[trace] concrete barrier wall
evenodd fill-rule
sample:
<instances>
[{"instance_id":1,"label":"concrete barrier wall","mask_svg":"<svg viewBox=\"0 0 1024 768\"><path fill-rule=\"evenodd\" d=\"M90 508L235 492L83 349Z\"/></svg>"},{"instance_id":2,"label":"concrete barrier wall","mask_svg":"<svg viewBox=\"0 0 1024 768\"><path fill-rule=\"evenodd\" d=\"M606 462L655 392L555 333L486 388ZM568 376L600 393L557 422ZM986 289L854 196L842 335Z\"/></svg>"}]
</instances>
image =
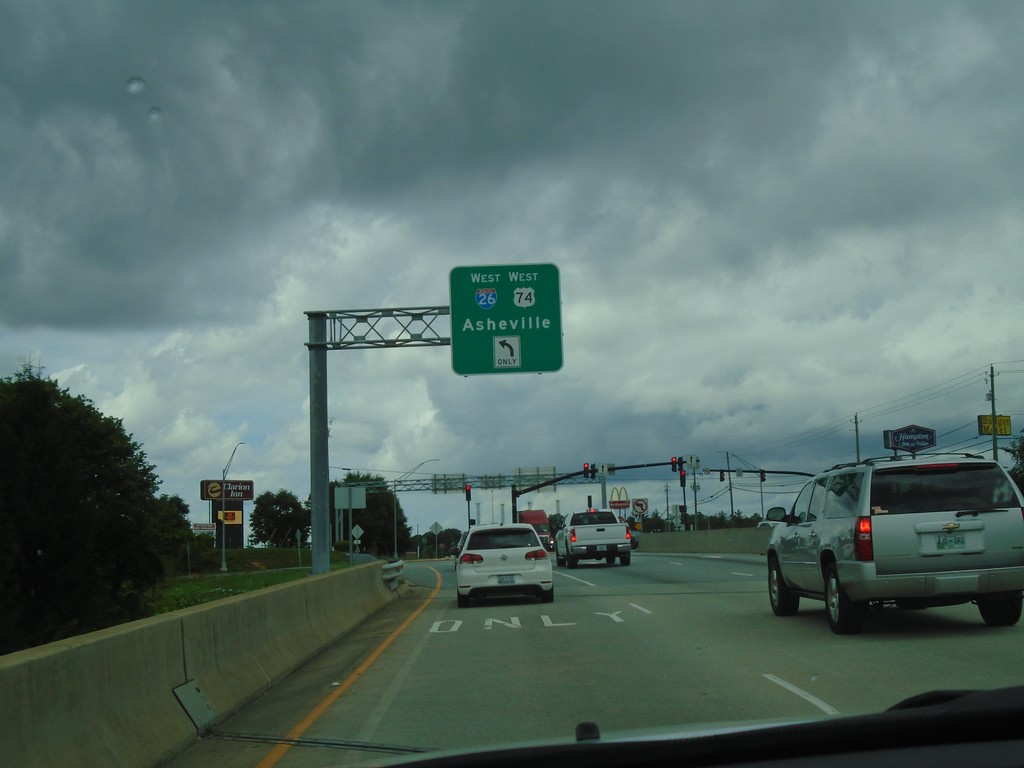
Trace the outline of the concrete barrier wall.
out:
<instances>
[{"instance_id":1,"label":"concrete barrier wall","mask_svg":"<svg viewBox=\"0 0 1024 768\"><path fill-rule=\"evenodd\" d=\"M201 724L219 723L396 597L383 584L379 562L302 580L0 657L0 755L4 764L22 766L151 766L167 760L197 739L197 727L174 693L185 687L193 699L202 702Z\"/></svg>"},{"instance_id":2,"label":"concrete barrier wall","mask_svg":"<svg viewBox=\"0 0 1024 768\"><path fill-rule=\"evenodd\" d=\"M149 619L0 657L0 762L13 766L91 765L96 766L149 765L176 747L196 738L196 729L172 693L184 680L180 621L169 616Z\"/></svg>"},{"instance_id":3,"label":"concrete barrier wall","mask_svg":"<svg viewBox=\"0 0 1024 768\"><path fill-rule=\"evenodd\" d=\"M193 680L212 710L216 722L239 709L326 646L362 621L395 596L383 584L381 573L382 564L378 562L327 575L309 578L179 612L182 623L185 669L188 679Z\"/></svg>"}]
</instances>

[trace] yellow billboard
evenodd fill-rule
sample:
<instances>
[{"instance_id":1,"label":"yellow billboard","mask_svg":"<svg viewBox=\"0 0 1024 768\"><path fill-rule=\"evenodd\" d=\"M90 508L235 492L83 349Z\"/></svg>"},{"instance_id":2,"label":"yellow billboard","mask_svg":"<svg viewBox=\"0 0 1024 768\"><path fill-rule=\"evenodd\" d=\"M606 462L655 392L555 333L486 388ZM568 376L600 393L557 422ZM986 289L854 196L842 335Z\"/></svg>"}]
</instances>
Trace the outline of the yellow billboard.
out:
<instances>
[{"instance_id":1,"label":"yellow billboard","mask_svg":"<svg viewBox=\"0 0 1024 768\"><path fill-rule=\"evenodd\" d=\"M1009 415L996 415L996 436L1012 436L1011 418ZM992 435L992 415L980 415L977 417L978 423L978 435Z\"/></svg>"}]
</instances>

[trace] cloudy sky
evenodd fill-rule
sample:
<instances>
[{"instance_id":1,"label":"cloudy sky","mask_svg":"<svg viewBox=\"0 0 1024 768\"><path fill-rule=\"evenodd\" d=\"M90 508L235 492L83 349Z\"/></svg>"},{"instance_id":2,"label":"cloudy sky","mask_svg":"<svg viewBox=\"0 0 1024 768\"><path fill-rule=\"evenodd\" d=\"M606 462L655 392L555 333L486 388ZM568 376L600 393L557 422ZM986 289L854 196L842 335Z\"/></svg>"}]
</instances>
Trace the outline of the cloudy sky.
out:
<instances>
[{"instance_id":1,"label":"cloudy sky","mask_svg":"<svg viewBox=\"0 0 1024 768\"><path fill-rule=\"evenodd\" d=\"M124 423L155 465L165 493L183 496L197 521L208 519L198 482L219 477L237 443L231 474L264 489L310 493L308 311L449 306L449 271L458 266L554 264L560 277L564 364L556 373L456 376L448 347L335 351L328 355L331 476L353 467L396 478L425 461L417 473L511 474L519 467L550 466L573 472L585 461L633 464L697 454L702 465L816 471L861 455L883 455L882 431L914 423L936 429L942 448L991 449L976 429L994 365L997 408L1024 428L1024 276L1020 256L1024 233L1024 5L1016 2L671 2L655 0L355 2L0 0L0 376L30 364ZM413 529L465 523L462 495L406 494L401 497ZM660 509L682 501L677 479L665 468L617 475L616 482ZM580 507L596 486L569 486L519 501L550 510ZM703 477L697 501L706 512L730 509L717 475ZM734 495L736 508L759 512L761 498L748 475ZM477 492L484 521L510 501L508 491ZM791 501L794 481L778 475L764 486L768 500Z\"/></svg>"}]
</instances>

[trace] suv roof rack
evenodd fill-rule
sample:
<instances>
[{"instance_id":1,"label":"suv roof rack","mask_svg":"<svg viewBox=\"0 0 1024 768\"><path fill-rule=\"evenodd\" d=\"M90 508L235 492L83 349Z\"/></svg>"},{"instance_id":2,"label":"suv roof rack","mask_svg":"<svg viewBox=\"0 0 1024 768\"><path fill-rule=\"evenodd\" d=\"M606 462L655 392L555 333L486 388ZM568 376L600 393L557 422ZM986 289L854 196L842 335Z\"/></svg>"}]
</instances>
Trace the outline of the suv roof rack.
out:
<instances>
[{"instance_id":1,"label":"suv roof rack","mask_svg":"<svg viewBox=\"0 0 1024 768\"><path fill-rule=\"evenodd\" d=\"M833 466L825 471L831 471L844 468L882 463L906 461L923 458L947 456L952 456L961 458L978 459L985 459L986 457L982 455L965 452L947 451L939 451L935 452L920 453L908 455L896 455L866 458L856 462L850 462L840 463Z\"/></svg>"}]
</instances>

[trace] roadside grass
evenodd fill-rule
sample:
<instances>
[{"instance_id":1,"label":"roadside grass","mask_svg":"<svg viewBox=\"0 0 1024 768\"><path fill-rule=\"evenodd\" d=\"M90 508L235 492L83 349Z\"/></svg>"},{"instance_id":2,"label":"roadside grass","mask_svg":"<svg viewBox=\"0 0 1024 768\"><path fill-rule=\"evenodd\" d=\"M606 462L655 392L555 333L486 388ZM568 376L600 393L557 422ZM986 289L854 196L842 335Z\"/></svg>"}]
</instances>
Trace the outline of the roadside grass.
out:
<instances>
[{"instance_id":1,"label":"roadside grass","mask_svg":"<svg viewBox=\"0 0 1024 768\"><path fill-rule=\"evenodd\" d=\"M307 550L300 553L291 548L248 548L226 551L227 572L220 572L220 551L214 561L207 552L198 566L202 568L201 572L168 578L155 591L153 601L154 614L158 614L202 604L308 577L311 569L311 553ZM331 551L331 571L348 567L347 553Z\"/></svg>"}]
</instances>

